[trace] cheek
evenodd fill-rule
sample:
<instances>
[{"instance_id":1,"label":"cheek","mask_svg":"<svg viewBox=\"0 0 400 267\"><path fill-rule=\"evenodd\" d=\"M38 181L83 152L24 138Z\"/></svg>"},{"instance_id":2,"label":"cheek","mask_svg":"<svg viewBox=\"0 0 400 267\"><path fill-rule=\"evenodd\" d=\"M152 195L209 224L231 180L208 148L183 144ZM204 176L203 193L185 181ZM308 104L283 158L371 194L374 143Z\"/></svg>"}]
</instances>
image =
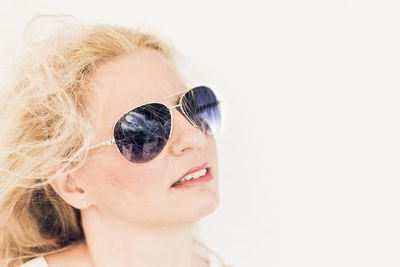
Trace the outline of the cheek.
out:
<instances>
[{"instance_id":1,"label":"cheek","mask_svg":"<svg viewBox=\"0 0 400 267\"><path fill-rule=\"evenodd\" d=\"M166 184L159 181L160 172L159 168L155 168L150 164L135 164L128 161L121 156L121 155L109 155L106 159L99 157L91 159L86 168L92 170L86 173L86 185L91 198L100 205L108 206L108 202L115 202L116 200L140 203L141 202L148 202L148 200L161 195L162 191L166 189L161 186Z\"/></svg>"},{"instance_id":2,"label":"cheek","mask_svg":"<svg viewBox=\"0 0 400 267\"><path fill-rule=\"evenodd\" d=\"M98 180L98 182L88 186L88 192L95 208L102 217L127 221L147 225L154 225L164 223L171 218L170 208L171 201L169 193L171 179L166 170L167 164L156 160L149 163L138 166L124 159L120 160L113 160L109 159L106 166L102 165L98 162L97 167L85 180L90 181Z\"/></svg>"}]
</instances>

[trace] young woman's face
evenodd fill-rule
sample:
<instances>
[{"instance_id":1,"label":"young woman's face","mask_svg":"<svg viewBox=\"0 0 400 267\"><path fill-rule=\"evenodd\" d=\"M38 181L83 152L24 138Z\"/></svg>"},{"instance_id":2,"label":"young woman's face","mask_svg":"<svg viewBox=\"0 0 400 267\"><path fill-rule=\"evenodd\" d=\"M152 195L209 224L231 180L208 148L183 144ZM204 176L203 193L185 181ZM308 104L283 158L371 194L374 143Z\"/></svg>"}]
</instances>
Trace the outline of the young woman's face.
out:
<instances>
[{"instance_id":1,"label":"young woman's face","mask_svg":"<svg viewBox=\"0 0 400 267\"><path fill-rule=\"evenodd\" d=\"M100 213L103 218L112 220L116 219L145 226L155 226L188 223L192 223L215 210L218 204L218 173L216 143L213 137L205 134L191 124L175 107L171 110L173 118L172 134L165 147L155 159L145 163L134 163L127 160L114 145L90 151L85 165L77 174L77 181L85 190L92 206ZM92 122L95 128L95 136L92 145L113 139L113 124L122 114L136 106L149 102L161 102L169 106L173 106L180 95L159 100L164 97L186 89L185 85L175 70L165 57L155 50L143 49L134 54L122 56L105 63L98 69L90 86L89 106L92 113ZM176 188L171 186L193 167L201 166L208 163L210 175L214 178L207 182L187 187Z\"/></svg>"}]
</instances>

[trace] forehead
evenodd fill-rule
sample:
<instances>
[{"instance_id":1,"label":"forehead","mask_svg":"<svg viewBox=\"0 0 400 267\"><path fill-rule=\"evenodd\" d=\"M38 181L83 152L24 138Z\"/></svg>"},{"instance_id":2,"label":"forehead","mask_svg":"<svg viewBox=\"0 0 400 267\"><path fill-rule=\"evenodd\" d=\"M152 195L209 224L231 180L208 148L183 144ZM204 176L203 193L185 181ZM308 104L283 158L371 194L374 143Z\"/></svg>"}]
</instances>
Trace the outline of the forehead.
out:
<instances>
[{"instance_id":1,"label":"forehead","mask_svg":"<svg viewBox=\"0 0 400 267\"><path fill-rule=\"evenodd\" d=\"M140 104L147 101L161 98L184 89L184 83L166 57L158 52L150 49L141 49L133 54L120 56L109 61L101 65L96 72L92 81L93 86L92 90L99 98L106 97L108 101L114 99L124 103L127 100L130 104Z\"/></svg>"},{"instance_id":2,"label":"forehead","mask_svg":"<svg viewBox=\"0 0 400 267\"><path fill-rule=\"evenodd\" d=\"M185 89L185 85L174 68L164 56L155 50L147 49L141 49L133 54L120 56L104 63L100 66L94 75L89 87L89 99L88 104L91 111L93 124L97 128L107 131L106 128L112 129L114 122L124 113L133 107L149 102L162 102L169 106L174 104L180 95L177 95L163 99L165 96L172 95Z\"/></svg>"}]
</instances>

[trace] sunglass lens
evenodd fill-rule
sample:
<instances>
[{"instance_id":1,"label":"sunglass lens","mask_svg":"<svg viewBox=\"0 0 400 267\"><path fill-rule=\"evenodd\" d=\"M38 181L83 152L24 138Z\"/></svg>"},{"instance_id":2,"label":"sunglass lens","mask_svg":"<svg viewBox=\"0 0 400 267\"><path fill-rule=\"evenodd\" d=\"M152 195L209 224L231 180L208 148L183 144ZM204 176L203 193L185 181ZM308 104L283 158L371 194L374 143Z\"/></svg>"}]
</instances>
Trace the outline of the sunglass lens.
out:
<instances>
[{"instance_id":1,"label":"sunglass lens","mask_svg":"<svg viewBox=\"0 0 400 267\"><path fill-rule=\"evenodd\" d=\"M119 151L129 160L137 163L141 163L149 161L155 158L163 149L169 137L171 130L171 114L167 106L159 103L151 103L136 108L128 112L118 120L114 128L114 138Z\"/></svg>"},{"instance_id":2,"label":"sunglass lens","mask_svg":"<svg viewBox=\"0 0 400 267\"><path fill-rule=\"evenodd\" d=\"M184 111L194 124L204 132L211 135L217 133L221 125L221 115L220 104L216 96L213 91L209 88L204 86L200 86L192 89L185 94L182 98L182 107Z\"/></svg>"}]
</instances>

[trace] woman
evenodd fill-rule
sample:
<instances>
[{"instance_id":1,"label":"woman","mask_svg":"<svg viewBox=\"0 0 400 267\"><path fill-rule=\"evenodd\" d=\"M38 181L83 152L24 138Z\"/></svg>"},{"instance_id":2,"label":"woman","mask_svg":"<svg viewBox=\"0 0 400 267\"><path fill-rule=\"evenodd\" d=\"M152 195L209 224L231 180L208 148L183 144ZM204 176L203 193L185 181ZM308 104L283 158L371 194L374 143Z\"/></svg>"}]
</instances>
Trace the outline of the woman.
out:
<instances>
[{"instance_id":1,"label":"woman","mask_svg":"<svg viewBox=\"0 0 400 267\"><path fill-rule=\"evenodd\" d=\"M21 64L14 86L8 90L1 112L2 118L0 172L0 244L1 266L45 267L82 266L172 266L177 267L224 266L218 257L194 240L192 228L195 222L214 211L218 204L218 170L216 145L213 136L220 123L219 102L210 88L203 86L187 87L178 73L175 61L177 53L172 46L154 35L123 27L102 25L92 26L65 24L49 37L34 44Z\"/></svg>"}]
</instances>

